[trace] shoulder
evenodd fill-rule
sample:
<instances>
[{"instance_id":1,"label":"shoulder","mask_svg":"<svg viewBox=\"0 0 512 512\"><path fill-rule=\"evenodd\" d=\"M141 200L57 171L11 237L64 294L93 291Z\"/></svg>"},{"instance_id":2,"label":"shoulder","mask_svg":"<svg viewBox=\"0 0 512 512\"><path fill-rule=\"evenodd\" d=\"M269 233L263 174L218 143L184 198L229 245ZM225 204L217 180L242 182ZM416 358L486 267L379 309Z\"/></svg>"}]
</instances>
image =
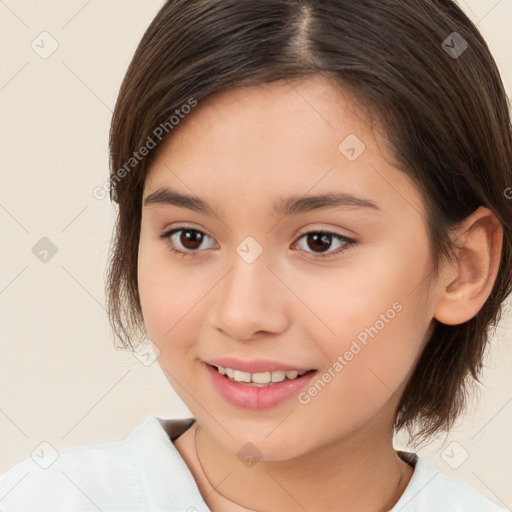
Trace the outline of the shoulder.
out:
<instances>
[{"instance_id":1,"label":"shoulder","mask_svg":"<svg viewBox=\"0 0 512 512\"><path fill-rule=\"evenodd\" d=\"M140 433L150 431L157 419L151 416L126 439L117 442L67 448L60 451L42 450L40 454L19 462L0 477L0 508L1 512L42 511L60 512L65 510L77 512L107 510L115 504L111 501L116 500L116 506L122 505L125 511L146 510L146 502L139 479L136 460L134 460L140 450ZM123 503L118 503L121 496Z\"/></svg>"},{"instance_id":2,"label":"shoulder","mask_svg":"<svg viewBox=\"0 0 512 512\"><path fill-rule=\"evenodd\" d=\"M390 512L507 512L505 508L501 507L468 483L446 475L439 471L436 467L414 454L408 453L406 458L415 462L415 469L412 477L406 489L400 499Z\"/></svg>"}]
</instances>

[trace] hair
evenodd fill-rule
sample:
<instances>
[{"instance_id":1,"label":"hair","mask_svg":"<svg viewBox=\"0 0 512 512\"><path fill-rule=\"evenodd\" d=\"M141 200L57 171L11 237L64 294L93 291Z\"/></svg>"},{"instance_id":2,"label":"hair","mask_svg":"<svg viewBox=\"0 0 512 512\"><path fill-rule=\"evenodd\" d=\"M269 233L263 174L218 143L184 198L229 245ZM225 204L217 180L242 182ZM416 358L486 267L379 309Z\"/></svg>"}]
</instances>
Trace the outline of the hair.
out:
<instances>
[{"instance_id":1,"label":"hair","mask_svg":"<svg viewBox=\"0 0 512 512\"><path fill-rule=\"evenodd\" d=\"M416 445L441 431L449 431L466 406L469 387L479 381L486 348L502 315L502 306L512 290L512 203L506 192L512 184L512 137L509 104L497 66L482 35L458 6L449 0L257 0L170 0L165 3L144 34L124 77L113 115L110 136L111 179L110 198L119 204L106 275L107 309L112 329L124 349L134 348L130 341L146 337L138 290L137 267L143 187L157 150L173 132L168 128L156 147L134 163L134 153L164 131L156 127L169 126L169 119L193 99L199 103L216 94L239 87L303 79L319 75L329 79L332 84L353 95L369 119L378 118L378 125L393 151L396 166L413 180L424 200L434 280L439 274L440 262L453 259L457 246L450 233L481 205L491 210L500 222L504 236L499 271L488 300L474 317L460 325L445 325L433 318L433 332L409 377L396 410L395 431L405 429L416 438ZM464 50L461 55L450 53L449 48L456 48L454 40ZM127 161L134 169L127 172Z\"/></svg>"}]
</instances>

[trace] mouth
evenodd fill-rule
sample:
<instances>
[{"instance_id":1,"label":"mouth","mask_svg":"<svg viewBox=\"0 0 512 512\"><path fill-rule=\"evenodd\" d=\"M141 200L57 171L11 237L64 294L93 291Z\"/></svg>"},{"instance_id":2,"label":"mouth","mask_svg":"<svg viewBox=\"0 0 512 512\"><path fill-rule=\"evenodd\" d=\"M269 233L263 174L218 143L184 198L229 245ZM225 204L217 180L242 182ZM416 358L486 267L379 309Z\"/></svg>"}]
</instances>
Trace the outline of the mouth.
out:
<instances>
[{"instance_id":1,"label":"mouth","mask_svg":"<svg viewBox=\"0 0 512 512\"><path fill-rule=\"evenodd\" d=\"M232 405L238 408L248 410L261 410L276 407L285 402L297 397L298 393L311 382L318 370L314 369L308 370L301 368L255 373L245 372L217 364L203 363L208 373L212 384L217 393ZM287 367L283 363L270 366L267 360L264 365L268 368Z\"/></svg>"},{"instance_id":2,"label":"mouth","mask_svg":"<svg viewBox=\"0 0 512 512\"><path fill-rule=\"evenodd\" d=\"M257 373L246 372L239 370L218 365L206 364L215 370L226 379L236 383L254 387L267 387L287 381L292 381L297 380L304 376L317 371L316 369L302 371L292 370L288 371L282 370L278 370L266 372L255 372Z\"/></svg>"}]
</instances>

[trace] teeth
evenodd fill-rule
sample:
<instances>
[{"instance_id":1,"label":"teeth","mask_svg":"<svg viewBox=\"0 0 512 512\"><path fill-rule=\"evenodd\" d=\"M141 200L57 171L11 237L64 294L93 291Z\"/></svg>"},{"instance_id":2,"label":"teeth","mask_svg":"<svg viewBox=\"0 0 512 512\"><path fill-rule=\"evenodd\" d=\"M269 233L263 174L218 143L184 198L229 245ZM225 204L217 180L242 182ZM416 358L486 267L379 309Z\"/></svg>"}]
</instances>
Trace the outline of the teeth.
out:
<instances>
[{"instance_id":1,"label":"teeth","mask_svg":"<svg viewBox=\"0 0 512 512\"><path fill-rule=\"evenodd\" d=\"M272 372L254 373L245 372L229 368L225 368L219 365L217 368L222 375L227 375L232 380L239 382L262 384L267 384L274 381L275 383L284 381L285 379L292 380L307 373L307 371L302 372L277 370Z\"/></svg>"}]
</instances>

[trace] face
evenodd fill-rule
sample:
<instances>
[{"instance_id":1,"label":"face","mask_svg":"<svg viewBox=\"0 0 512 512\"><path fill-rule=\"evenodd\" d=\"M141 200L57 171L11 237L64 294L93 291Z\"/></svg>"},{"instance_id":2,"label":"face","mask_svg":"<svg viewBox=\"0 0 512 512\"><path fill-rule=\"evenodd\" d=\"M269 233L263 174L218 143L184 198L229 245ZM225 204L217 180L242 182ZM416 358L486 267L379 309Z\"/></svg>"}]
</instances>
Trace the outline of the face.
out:
<instances>
[{"instance_id":1,"label":"face","mask_svg":"<svg viewBox=\"0 0 512 512\"><path fill-rule=\"evenodd\" d=\"M351 96L318 77L292 85L280 82L229 91L200 104L177 128L161 149L145 182L142 211L138 267L140 297L148 336L160 353L158 361L167 379L202 427L225 449L235 454L246 441L256 444L264 459L284 461L378 425L390 430L399 396L427 339L426 332L434 315L427 287L431 266L423 205L417 190L407 176L389 163L393 159L382 132L374 132ZM317 371L278 404L256 408L233 403L218 392L206 361L229 356L243 360L263 359ZM160 192L165 188L208 204L204 210L184 207L184 202ZM329 194L359 198L331 203L305 199ZM299 199L293 208L282 208L292 199Z\"/></svg>"}]
</instances>

